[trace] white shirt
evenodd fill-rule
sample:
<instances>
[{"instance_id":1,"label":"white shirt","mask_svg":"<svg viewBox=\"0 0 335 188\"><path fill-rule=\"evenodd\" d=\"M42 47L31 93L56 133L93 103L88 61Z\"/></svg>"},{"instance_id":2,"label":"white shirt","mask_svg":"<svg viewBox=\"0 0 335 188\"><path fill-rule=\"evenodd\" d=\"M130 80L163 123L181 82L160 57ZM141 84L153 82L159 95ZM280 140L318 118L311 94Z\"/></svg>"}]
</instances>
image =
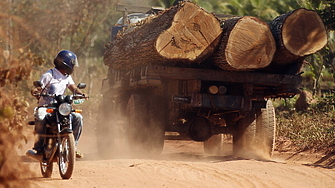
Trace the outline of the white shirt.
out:
<instances>
[{"instance_id":1,"label":"white shirt","mask_svg":"<svg viewBox=\"0 0 335 188\"><path fill-rule=\"evenodd\" d=\"M42 93L48 93L49 89L50 91L50 87L52 84L54 88L54 92L51 94L62 95L65 93L66 89L69 85L75 84L70 74L66 76L64 75L58 70L59 69L53 68L44 73L41 77L40 80L42 83ZM48 97L41 97L38 102L39 106L46 104L49 104L51 101L52 100Z\"/></svg>"}]
</instances>

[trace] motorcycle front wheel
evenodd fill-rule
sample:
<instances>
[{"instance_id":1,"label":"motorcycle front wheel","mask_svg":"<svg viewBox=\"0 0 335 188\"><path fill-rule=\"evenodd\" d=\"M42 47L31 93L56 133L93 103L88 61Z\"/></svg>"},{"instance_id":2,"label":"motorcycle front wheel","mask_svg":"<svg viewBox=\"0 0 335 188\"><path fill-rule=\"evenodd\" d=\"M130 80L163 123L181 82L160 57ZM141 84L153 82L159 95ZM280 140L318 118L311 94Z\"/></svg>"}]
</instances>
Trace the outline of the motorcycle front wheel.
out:
<instances>
[{"instance_id":1,"label":"motorcycle front wheel","mask_svg":"<svg viewBox=\"0 0 335 188\"><path fill-rule=\"evenodd\" d=\"M69 133L69 134L62 136L61 141L59 147L59 152L58 163L60 175L62 178L63 179L69 179L72 175L74 167L75 157L75 143L73 133Z\"/></svg>"}]
</instances>

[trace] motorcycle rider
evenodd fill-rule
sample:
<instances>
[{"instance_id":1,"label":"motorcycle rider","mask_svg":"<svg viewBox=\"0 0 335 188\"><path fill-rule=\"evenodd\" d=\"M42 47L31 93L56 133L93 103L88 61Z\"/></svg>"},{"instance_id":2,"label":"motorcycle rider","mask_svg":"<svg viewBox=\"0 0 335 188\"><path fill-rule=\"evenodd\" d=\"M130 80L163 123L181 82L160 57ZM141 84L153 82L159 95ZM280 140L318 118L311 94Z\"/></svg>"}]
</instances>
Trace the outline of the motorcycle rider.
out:
<instances>
[{"instance_id":1,"label":"motorcycle rider","mask_svg":"<svg viewBox=\"0 0 335 188\"><path fill-rule=\"evenodd\" d=\"M40 80L42 83L42 87L36 87L31 90L32 95L36 94L45 93L50 89L52 84L56 95L60 95L64 94L67 87L74 94L80 94L85 95L75 84L71 76L74 70L74 66L78 66L77 56L73 52L69 50L63 50L58 53L54 59L54 63L55 67L47 71L41 76ZM46 125L46 108L41 106L52 103L52 97L36 97L38 100L38 105L37 109L34 114L35 118L35 130L34 134L37 134L37 138L35 142L33 150L36 151L29 150L28 152L36 156L41 156L43 149L42 145L44 140L40 135L44 135L44 129ZM72 121L72 125L74 134L76 149L76 157L82 159L83 155L77 148L78 142L82 131L83 123L83 118L81 114L72 112L71 115L73 116Z\"/></svg>"}]
</instances>

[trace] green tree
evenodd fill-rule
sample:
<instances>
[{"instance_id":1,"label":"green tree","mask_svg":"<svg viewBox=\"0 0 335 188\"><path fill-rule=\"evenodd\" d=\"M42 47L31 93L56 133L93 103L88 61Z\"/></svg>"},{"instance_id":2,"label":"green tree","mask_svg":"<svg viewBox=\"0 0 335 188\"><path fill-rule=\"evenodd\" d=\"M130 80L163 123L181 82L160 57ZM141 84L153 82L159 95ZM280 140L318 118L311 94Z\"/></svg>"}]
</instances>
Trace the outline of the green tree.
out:
<instances>
[{"instance_id":1,"label":"green tree","mask_svg":"<svg viewBox=\"0 0 335 188\"><path fill-rule=\"evenodd\" d=\"M159 6L161 7L168 8L172 6L175 0L152 0L152 4L155 6Z\"/></svg>"},{"instance_id":2,"label":"green tree","mask_svg":"<svg viewBox=\"0 0 335 188\"><path fill-rule=\"evenodd\" d=\"M46 61L45 68L36 69L33 74L39 75L47 69L53 66L53 59L56 53L63 49L70 49L78 55L80 67L74 74L75 80L89 82L89 70L96 70L100 72L104 71L103 63L101 59L104 52L104 44L108 43L110 36L110 29L119 17L115 9L116 0L94 0L71 1L59 0L60 1L44 0L35 1L27 0L12 0L10 1L1 1L0 4L0 21L1 25L0 30L0 38L4 37L3 41L9 41L5 43L0 43L0 47L11 55L19 55L21 51L36 53ZM9 42L14 40L17 42Z\"/></svg>"},{"instance_id":3,"label":"green tree","mask_svg":"<svg viewBox=\"0 0 335 188\"><path fill-rule=\"evenodd\" d=\"M324 22L325 25L328 31L328 43L323 49L316 53L308 57L307 56L307 60L310 64L310 66L307 70L311 71L315 81L313 89L313 93L317 93L319 91L321 83L323 82L323 76L324 72L330 72L333 76L335 81L335 32L334 34L335 28L335 2L331 0L300 0L299 2L301 6L305 7L305 8L317 11L320 16Z\"/></svg>"},{"instance_id":4,"label":"green tree","mask_svg":"<svg viewBox=\"0 0 335 188\"><path fill-rule=\"evenodd\" d=\"M279 15L299 7L296 0L290 0L283 2L284 1L266 0L229 0L223 1L211 0L206 2L205 7L210 7L207 11L215 12L216 13L229 14L243 16L253 16L257 17L266 21L270 21ZM199 1L199 5L203 2Z\"/></svg>"},{"instance_id":5,"label":"green tree","mask_svg":"<svg viewBox=\"0 0 335 188\"><path fill-rule=\"evenodd\" d=\"M10 1L1 1L1 14L6 15L12 24L7 24L8 20L2 22L11 28L5 32L19 33L18 37L21 43L27 49L40 54L48 60L52 60L53 56L60 50L65 48L70 49L80 56L102 56L104 49L103 43L108 42L109 36L109 29L115 22L117 18L115 8L116 1L112 0L95 0L69 1L63 0L55 1L49 0L31 1L27 0L17 1L14 0ZM11 52L13 53L19 49L12 47Z\"/></svg>"}]
</instances>

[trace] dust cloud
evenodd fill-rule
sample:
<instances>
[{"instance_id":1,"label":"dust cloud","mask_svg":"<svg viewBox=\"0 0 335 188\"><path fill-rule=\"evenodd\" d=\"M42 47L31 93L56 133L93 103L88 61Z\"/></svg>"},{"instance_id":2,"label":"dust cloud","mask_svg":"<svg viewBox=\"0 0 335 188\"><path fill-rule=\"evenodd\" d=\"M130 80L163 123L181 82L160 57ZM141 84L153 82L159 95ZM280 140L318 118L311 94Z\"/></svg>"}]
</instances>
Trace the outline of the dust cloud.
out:
<instances>
[{"instance_id":1,"label":"dust cloud","mask_svg":"<svg viewBox=\"0 0 335 188\"><path fill-rule=\"evenodd\" d=\"M140 142L138 138L133 138L130 133L132 130L127 129L127 124L126 126L127 121L126 117L117 116L112 119L114 120L108 120L100 121L97 125L95 135L89 135L92 140L96 139L96 144L90 147L96 148L96 153L92 157L92 159L118 159L141 158L155 159L160 157L160 153L151 152L147 152L144 145L145 141ZM143 133L147 130L141 130L141 133Z\"/></svg>"}]
</instances>

